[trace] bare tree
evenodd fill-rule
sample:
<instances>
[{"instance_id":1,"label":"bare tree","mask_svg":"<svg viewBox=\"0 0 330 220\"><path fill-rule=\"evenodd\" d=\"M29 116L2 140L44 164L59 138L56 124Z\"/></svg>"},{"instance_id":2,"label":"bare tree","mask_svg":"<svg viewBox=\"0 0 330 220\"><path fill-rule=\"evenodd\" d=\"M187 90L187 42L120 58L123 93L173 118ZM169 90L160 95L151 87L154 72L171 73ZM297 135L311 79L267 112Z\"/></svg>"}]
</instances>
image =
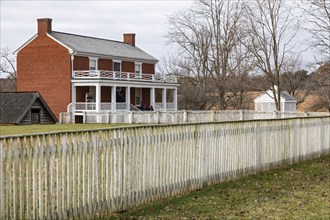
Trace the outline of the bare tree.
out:
<instances>
[{"instance_id":1,"label":"bare tree","mask_svg":"<svg viewBox=\"0 0 330 220\"><path fill-rule=\"evenodd\" d=\"M2 80L2 86L1 91L12 91L16 90L16 74L15 59L8 48L2 48L0 54L1 58L0 67L0 73L7 75L6 78L7 79Z\"/></svg>"},{"instance_id":2,"label":"bare tree","mask_svg":"<svg viewBox=\"0 0 330 220\"><path fill-rule=\"evenodd\" d=\"M310 81L312 81L310 76L306 70L302 69L301 65L301 61L300 57L295 57L290 60L286 62L283 68L284 73L281 76L281 84L280 86L281 90L285 90L286 91L297 99L297 107L304 102L309 95L311 95L311 93L315 86L316 85Z\"/></svg>"},{"instance_id":3,"label":"bare tree","mask_svg":"<svg viewBox=\"0 0 330 220\"><path fill-rule=\"evenodd\" d=\"M216 106L215 105L215 100L214 102L215 97L212 90L213 86L207 86L205 90L201 90L197 88L196 87L198 83L198 81L195 77L191 77L183 76L184 77L179 77L178 83L179 81L180 85L180 86L178 90L179 105L179 109L201 110L207 110L211 109ZM213 82L208 82L206 84L210 84Z\"/></svg>"},{"instance_id":4,"label":"bare tree","mask_svg":"<svg viewBox=\"0 0 330 220\"><path fill-rule=\"evenodd\" d=\"M179 106L177 107L180 109L203 110L207 109L211 105L213 105L211 100L212 92L211 94L212 87L208 81L208 78L206 74L196 74L196 69L199 69L198 63L194 63L187 59L183 59L179 57L171 56L166 57L168 58L162 58L161 64L158 68L162 75L169 74L175 74L178 78L178 83L180 83L180 87L178 89Z\"/></svg>"},{"instance_id":5,"label":"bare tree","mask_svg":"<svg viewBox=\"0 0 330 220\"><path fill-rule=\"evenodd\" d=\"M245 5L246 25L246 32L249 36L251 44L247 45L254 56L256 66L267 78L267 80L272 90L276 108L279 112L281 110L280 101L280 82L284 64L291 58L293 50L293 40L297 32L295 21L296 21L292 14L292 8L291 1L279 0L254 0L252 1L247 1ZM286 4L288 2L291 4Z\"/></svg>"},{"instance_id":6,"label":"bare tree","mask_svg":"<svg viewBox=\"0 0 330 220\"><path fill-rule=\"evenodd\" d=\"M200 93L207 94L206 90L210 88L210 82L215 86L214 88L220 109L225 109L231 98L228 92L227 78L232 74L238 71L241 60L245 57L244 54L238 59L237 53L238 53L237 47L241 45L240 20L242 13L240 1L212 0L198 0L193 7L175 14L169 17L169 22L170 28L167 35L169 42L178 46L179 50L179 56L182 60L181 67L187 70L184 72L195 80L195 88L199 89Z\"/></svg>"},{"instance_id":7,"label":"bare tree","mask_svg":"<svg viewBox=\"0 0 330 220\"><path fill-rule=\"evenodd\" d=\"M330 112L330 64L326 64L322 66L315 72L312 75L313 82L316 84L315 90L316 88L316 93L318 98L312 107L312 110L316 110L325 109Z\"/></svg>"},{"instance_id":8,"label":"bare tree","mask_svg":"<svg viewBox=\"0 0 330 220\"><path fill-rule=\"evenodd\" d=\"M309 5L304 4L302 6L307 18L306 29L310 32L311 36L310 40L311 46L317 50L323 57L325 63L330 61L330 0L308 0Z\"/></svg>"},{"instance_id":9,"label":"bare tree","mask_svg":"<svg viewBox=\"0 0 330 220\"><path fill-rule=\"evenodd\" d=\"M299 71L291 72L286 72L281 76L282 78L282 83L281 88L286 91L297 99L297 106L298 106L305 101L307 97L311 94L313 88L313 84L309 83L310 79L310 75L309 77L307 70L297 70Z\"/></svg>"}]
</instances>

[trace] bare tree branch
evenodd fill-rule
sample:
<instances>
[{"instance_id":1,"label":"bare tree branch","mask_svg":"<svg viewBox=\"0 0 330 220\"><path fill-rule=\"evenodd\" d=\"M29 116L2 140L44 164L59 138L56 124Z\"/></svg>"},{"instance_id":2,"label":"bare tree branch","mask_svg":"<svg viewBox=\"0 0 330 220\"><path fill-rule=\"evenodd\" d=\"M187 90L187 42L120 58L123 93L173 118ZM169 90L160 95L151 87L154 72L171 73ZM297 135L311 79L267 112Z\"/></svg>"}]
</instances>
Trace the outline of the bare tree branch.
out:
<instances>
[{"instance_id":1,"label":"bare tree branch","mask_svg":"<svg viewBox=\"0 0 330 220\"><path fill-rule=\"evenodd\" d=\"M293 40L296 35L297 31L294 27L296 22L292 14L292 5L286 4L285 0L279 0L275 1L271 0L255 0L251 1L245 2L245 14L247 22L245 31L249 35L251 44L248 47L254 56L255 64L266 77L272 89L276 108L279 112L281 110L280 91L281 78L280 76L283 72L283 68L285 64L292 56L294 45Z\"/></svg>"},{"instance_id":2,"label":"bare tree branch","mask_svg":"<svg viewBox=\"0 0 330 220\"><path fill-rule=\"evenodd\" d=\"M16 74L15 59L8 48L2 48L0 54L1 58L0 67L0 72L8 75L7 78L9 83L3 84L3 86L6 85L6 88L1 88L1 90L6 91L11 91L16 90Z\"/></svg>"}]
</instances>

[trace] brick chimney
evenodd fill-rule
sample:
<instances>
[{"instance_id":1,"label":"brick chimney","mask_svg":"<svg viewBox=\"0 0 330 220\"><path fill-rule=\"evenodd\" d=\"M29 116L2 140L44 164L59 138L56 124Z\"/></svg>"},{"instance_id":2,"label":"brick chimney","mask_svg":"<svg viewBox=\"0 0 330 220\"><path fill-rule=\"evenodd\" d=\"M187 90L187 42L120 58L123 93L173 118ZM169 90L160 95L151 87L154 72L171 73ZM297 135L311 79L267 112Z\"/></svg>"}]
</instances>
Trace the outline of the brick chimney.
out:
<instances>
[{"instance_id":1,"label":"brick chimney","mask_svg":"<svg viewBox=\"0 0 330 220\"><path fill-rule=\"evenodd\" d=\"M135 33L125 33L127 34L123 34L123 40L124 42L133 46L135 46Z\"/></svg>"},{"instance_id":2,"label":"brick chimney","mask_svg":"<svg viewBox=\"0 0 330 220\"><path fill-rule=\"evenodd\" d=\"M52 30L52 19L50 18L39 18L41 19L37 19L38 25L38 35L46 35L47 32L51 32Z\"/></svg>"}]
</instances>

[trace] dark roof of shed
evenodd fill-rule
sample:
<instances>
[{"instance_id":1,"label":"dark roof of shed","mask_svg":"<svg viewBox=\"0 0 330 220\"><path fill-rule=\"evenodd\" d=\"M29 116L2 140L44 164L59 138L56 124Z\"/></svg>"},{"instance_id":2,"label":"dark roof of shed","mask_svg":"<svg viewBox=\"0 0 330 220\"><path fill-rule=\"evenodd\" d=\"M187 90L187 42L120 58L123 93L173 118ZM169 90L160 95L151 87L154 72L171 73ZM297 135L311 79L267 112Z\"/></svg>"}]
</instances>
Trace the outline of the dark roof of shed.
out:
<instances>
[{"instance_id":1,"label":"dark roof of shed","mask_svg":"<svg viewBox=\"0 0 330 220\"><path fill-rule=\"evenodd\" d=\"M0 124L19 124L27 113L31 107L34 102L38 99L40 100L51 116L54 120L55 121L57 121L55 116L48 106L44 100L38 92L2 92L4 93L0 93Z\"/></svg>"},{"instance_id":2,"label":"dark roof of shed","mask_svg":"<svg viewBox=\"0 0 330 220\"><path fill-rule=\"evenodd\" d=\"M69 48L78 53L95 55L100 56L107 56L126 59L142 60L149 61L153 63L159 61L154 57L141 49L135 46L122 42L99 38L79 35L67 33L53 31L48 34Z\"/></svg>"}]
</instances>

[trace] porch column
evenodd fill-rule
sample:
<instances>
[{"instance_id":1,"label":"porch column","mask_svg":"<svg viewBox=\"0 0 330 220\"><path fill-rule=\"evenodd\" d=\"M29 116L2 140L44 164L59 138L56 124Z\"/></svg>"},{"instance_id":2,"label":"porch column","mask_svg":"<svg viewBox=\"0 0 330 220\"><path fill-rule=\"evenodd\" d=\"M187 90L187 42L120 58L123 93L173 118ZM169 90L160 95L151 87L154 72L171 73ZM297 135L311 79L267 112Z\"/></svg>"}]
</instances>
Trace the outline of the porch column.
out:
<instances>
[{"instance_id":1,"label":"porch column","mask_svg":"<svg viewBox=\"0 0 330 220\"><path fill-rule=\"evenodd\" d=\"M111 109L112 111L116 111L116 86L112 86L111 93Z\"/></svg>"},{"instance_id":2,"label":"porch column","mask_svg":"<svg viewBox=\"0 0 330 220\"><path fill-rule=\"evenodd\" d=\"M150 89L150 104L153 108L154 110L155 108L155 88L153 87L151 88Z\"/></svg>"},{"instance_id":3,"label":"porch column","mask_svg":"<svg viewBox=\"0 0 330 220\"><path fill-rule=\"evenodd\" d=\"M166 98L167 93L166 95L167 91L165 87L162 91L162 104L163 106L162 107L165 112L167 110L166 106L167 100L167 96Z\"/></svg>"},{"instance_id":4,"label":"porch column","mask_svg":"<svg viewBox=\"0 0 330 220\"><path fill-rule=\"evenodd\" d=\"M125 101L127 105L127 109L125 110L130 110L130 96L131 98L130 93L130 88L132 87L129 86L127 87L126 88L126 95L125 93L126 96Z\"/></svg>"},{"instance_id":5,"label":"porch column","mask_svg":"<svg viewBox=\"0 0 330 220\"><path fill-rule=\"evenodd\" d=\"M95 98L96 104L95 108L96 112L100 112L101 110L101 87L98 83L95 87L96 87L96 96Z\"/></svg>"},{"instance_id":6,"label":"porch column","mask_svg":"<svg viewBox=\"0 0 330 220\"><path fill-rule=\"evenodd\" d=\"M173 92L173 97L174 107L174 111L177 111L177 88L175 88Z\"/></svg>"},{"instance_id":7,"label":"porch column","mask_svg":"<svg viewBox=\"0 0 330 220\"><path fill-rule=\"evenodd\" d=\"M71 104L72 102L71 107L71 109L68 109L68 112L75 111L76 97L76 85L75 87L74 83L72 83L71 92Z\"/></svg>"}]
</instances>

